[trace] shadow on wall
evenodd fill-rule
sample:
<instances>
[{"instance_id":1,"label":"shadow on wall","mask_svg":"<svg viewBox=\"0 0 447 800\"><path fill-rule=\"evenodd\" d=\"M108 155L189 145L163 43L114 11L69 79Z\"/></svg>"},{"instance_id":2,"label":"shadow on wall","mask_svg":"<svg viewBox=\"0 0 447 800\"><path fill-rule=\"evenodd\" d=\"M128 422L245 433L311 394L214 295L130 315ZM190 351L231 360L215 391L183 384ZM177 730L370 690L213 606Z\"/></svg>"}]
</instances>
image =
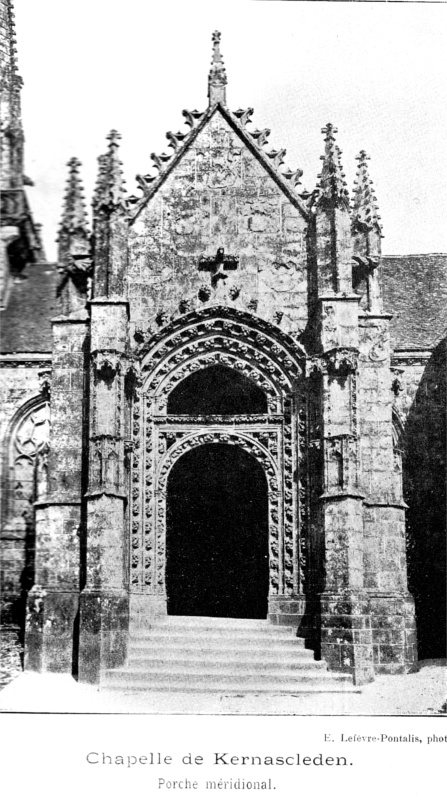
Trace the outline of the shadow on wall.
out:
<instances>
[{"instance_id":1,"label":"shadow on wall","mask_svg":"<svg viewBox=\"0 0 447 800\"><path fill-rule=\"evenodd\" d=\"M446 651L446 414L447 338L437 346L425 370L406 423L404 434L404 462L403 467L404 497L409 507L407 514L407 551L409 588L415 597L419 659L445 657Z\"/></svg>"}]
</instances>

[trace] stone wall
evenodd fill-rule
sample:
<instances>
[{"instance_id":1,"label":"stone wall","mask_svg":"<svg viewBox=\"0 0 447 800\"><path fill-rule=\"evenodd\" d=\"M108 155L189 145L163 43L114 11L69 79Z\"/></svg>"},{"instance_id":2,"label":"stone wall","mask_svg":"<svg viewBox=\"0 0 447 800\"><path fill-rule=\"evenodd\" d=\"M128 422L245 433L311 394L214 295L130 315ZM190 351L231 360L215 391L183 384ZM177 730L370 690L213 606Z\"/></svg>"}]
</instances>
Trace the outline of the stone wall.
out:
<instances>
[{"instance_id":1,"label":"stone wall","mask_svg":"<svg viewBox=\"0 0 447 800\"><path fill-rule=\"evenodd\" d=\"M2 370L0 394L0 436L2 456L1 466L2 513L0 538L1 550L1 585L2 589L1 612L2 623L8 625L23 626L25 592L31 588L33 577L34 547L34 502L38 493L44 490L41 482L45 480L43 460L47 456L44 452L49 433L49 415L46 400L41 392L42 382L42 371L48 370L49 362L42 359L38 361L6 361Z\"/></svg>"},{"instance_id":2,"label":"stone wall","mask_svg":"<svg viewBox=\"0 0 447 800\"><path fill-rule=\"evenodd\" d=\"M263 319L281 324L283 330L294 333L303 330L307 322L307 284L306 223L300 211L291 204L278 186L217 110L209 124L197 137L154 197L140 213L130 230L129 295L132 322L143 325L154 324L156 316L163 311L168 317L178 312L180 302L185 310L198 309L218 303L250 311ZM228 278L219 277L218 273L199 269L199 257L213 257L221 246L226 254L238 256L237 269L223 269Z\"/></svg>"}]
</instances>

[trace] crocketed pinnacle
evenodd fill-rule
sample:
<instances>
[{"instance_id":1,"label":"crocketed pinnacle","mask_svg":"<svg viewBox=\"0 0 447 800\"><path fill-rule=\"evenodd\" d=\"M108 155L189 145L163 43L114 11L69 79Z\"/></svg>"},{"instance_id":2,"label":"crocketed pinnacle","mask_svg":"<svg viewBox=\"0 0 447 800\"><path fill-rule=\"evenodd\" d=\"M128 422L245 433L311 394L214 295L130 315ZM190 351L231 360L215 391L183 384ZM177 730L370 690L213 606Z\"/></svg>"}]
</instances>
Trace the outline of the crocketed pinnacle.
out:
<instances>
[{"instance_id":1,"label":"crocketed pinnacle","mask_svg":"<svg viewBox=\"0 0 447 800\"><path fill-rule=\"evenodd\" d=\"M109 142L108 150L106 154L102 155L98 158L99 170L93 201L93 207L95 213L101 210L113 211L120 208L126 211L126 204L124 186L124 182L122 167L122 163L119 159L119 140L122 138L116 130L112 130L107 138Z\"/></svg>"},{"instance_id":2,"label":"crocketed pinnacle","mask_svg":"<svg viewBox=\"0 0 447 800\"><path fill-rule=\"evenodd\" d=\"M227 80L225 68L222 56L220 50L220 42L221 36L220 32L216 31L212 34L212 40L213 46L211 67L208 80L208 93L209 103L211 106L218 102L226 104L226 90Z\"/></svg>"},{"instance_id":3,"label":"crocketed pinnacle","mask_svg":"<svg viewBox=\"0 0 447 800\"><path fill-rule=\"evenodd\" d=\"M352 211L353 227L359 230L372 230L375 228L381 232L382 228L378 211L377 200L374 193L373 183L370 177L367 162L370 158L364 150L361 150L357 157L358 165L352 201Z\"/></svg>"},{"instance_id":4,"label":"crocketed pinnacle","mask_svg":"<svg viewBox=\"0 0 447 800\"><path fill-rule=\"evenodd\" d=\"M1 49L0 54L1 63L0 78L0 86L2 91L8 92L21 87L22 81L18 73L17 54L15 25L14 21L15 17L12 0L0 0Z\"/></svg>"},{"instance_id":5,"label":"crocketed pinnacle","mask_svg":"<svg viewBox=\"0 0 447 800\"><path fill-rule=\"evenodd\" d=\"M321 173L319 177L317 207L339 208L349 210L349 195L346 186L345 175L342 168L341 161L341 151L335 140L335 134L337 130L330 122L321 130L325 135L325 154L321 158L323 165Z\"/></svg>"},{"instance_id":6,"label":"crocketed pinnacle","mask_svg":"<svg viewBox=\"0 0 447 800\"><path fill-rule=\"evenodd\" d=\"M60 229L69 233L80 232L84 232L88 235L87 213L84 198L84 193L79 171L81 163L77 158L73 158L66 164L69 168L69 175L67 183Z\"/></svg>"},{"instance_id":7,"label":"crocketed pinnacle","mask_svg":"<svg viewBox=\"0 0 447 800\"><path fill-rule=\"evenodd\" d=\"M83 188L79 172L81 163L77 158L73 158L66 164L69 168L69 173L64 201L63 210L58 236L59 248L59 261L63 263L67 255L74 250L79 250L79 246L87 246L90 238Z\"/></svg>"},{"instance_id":8,"label":"crocketed pinnacle","mask_svg":"<svg viewBox=\"0 0 447 800\"><path fill-rule=\"evenodd\" d=\"M0 0L0 122L2 135L4 142L1 155L1 189L18 188L23 185L23 147L24 137L21 116L21 89L23 85L22 79L18 73L16 40L13 5L12 0Z\"/></svg>"}]
</instances>

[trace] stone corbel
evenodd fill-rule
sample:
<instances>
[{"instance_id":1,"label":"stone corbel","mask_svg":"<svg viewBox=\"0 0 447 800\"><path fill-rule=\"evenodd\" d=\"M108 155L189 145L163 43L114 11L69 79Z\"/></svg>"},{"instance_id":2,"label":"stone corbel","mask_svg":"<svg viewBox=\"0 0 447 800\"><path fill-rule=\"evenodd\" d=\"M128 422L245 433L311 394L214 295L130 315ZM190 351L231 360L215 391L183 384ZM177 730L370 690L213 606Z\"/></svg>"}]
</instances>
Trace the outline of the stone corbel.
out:
<instances>
[{"instance_id":1,"label":"stone corbel","mask_svg":"<svg viewBox=\"0 0 447 800\"><path fill-rule=\"evenodd\" d=\"M110 386L113 382L116 376L121 370L121 355L115 351L104 352L96 351L91 354L91 359L93 367L95 380L97 382L102 381Z\"/></svg>"},{"instance_id":2,"label":"stone corbel","mask_svg":"<svg viewBox=\"0 0 447 800\"><path fill-rule=\"evenodd\" d=\"M339 376L343 377L356 372L358 364L358 351L352 348L334 348L321 355L312 356L306 363L306 373L308 377L314 372L325 374L336 377Z\"/></svg>"}]
</instances>

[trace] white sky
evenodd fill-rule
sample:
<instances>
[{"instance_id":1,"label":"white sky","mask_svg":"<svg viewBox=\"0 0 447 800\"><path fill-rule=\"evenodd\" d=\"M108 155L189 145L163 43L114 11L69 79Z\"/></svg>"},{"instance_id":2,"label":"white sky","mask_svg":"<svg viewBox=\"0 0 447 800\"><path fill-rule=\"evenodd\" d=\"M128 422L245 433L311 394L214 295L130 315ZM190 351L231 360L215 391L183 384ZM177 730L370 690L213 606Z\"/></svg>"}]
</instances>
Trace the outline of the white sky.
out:
<instances>
[{"instance_id":1,"label":"white sky","mask_svg":"<svg viewBox=\"0 0 447 800\"><path fill-rule=\"evenodd\" d=\"M49 259L56 258L55 242L67 172L65 164L73 155L79 156L89 205L96 177L97 158L105 149L105 136L113 126L122 134L122 155L129 193L136 193L135 174L151 171L150 153L168 151L165 131L184 129L183 108L204 110L207 104L207 79L211 56L211 32L216 29L222 31L222 49L228 76L227 99L230 110L254 106L253 127L271 127L270 146L287 148L286 164L304 169L303 184L309 190L314 187L324 145L320 130L329 120L336 125L350 191L356 170L355 156L362 147L371 155L370 167L384 226L384 253L447 252L446 156L447 6L440 4L292 2L208 1L84 0L69 3L58 0L15 0L20 72L25 82L22 99L26 141L26 171L36 184L29 192L36 220L44 223L44 239Z\"/></svg>"}]
</instances>

